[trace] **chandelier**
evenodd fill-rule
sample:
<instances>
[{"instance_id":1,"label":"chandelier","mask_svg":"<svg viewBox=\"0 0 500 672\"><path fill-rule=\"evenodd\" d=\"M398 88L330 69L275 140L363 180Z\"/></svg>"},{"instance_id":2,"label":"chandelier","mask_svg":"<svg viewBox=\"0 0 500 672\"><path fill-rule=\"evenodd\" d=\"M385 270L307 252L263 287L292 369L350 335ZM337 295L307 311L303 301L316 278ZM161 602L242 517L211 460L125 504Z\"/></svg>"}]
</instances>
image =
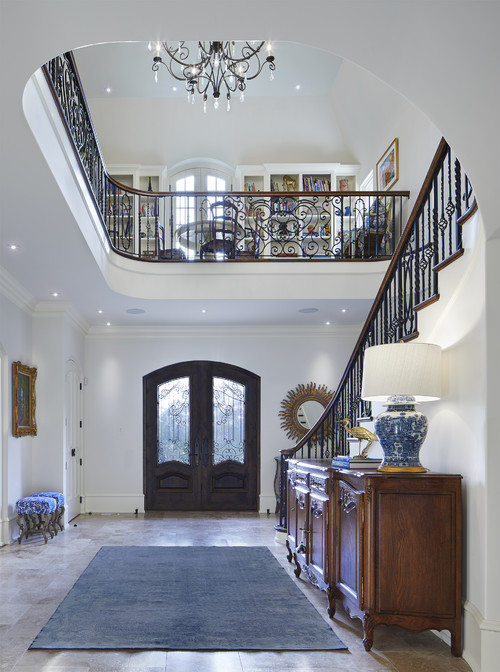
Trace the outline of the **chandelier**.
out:
<instances>
[{"instance_id":1,"label":"chandelier","mask_svg":"<svg viewBox=\"0 0 500 672\"><path fill-rule=\"evenodd\" d=\"M219 99L225 94L228 112L232 93L239 92L243 102L247 81L255 79L267 63L272 80L275 68L274 57L271 53L271 44L267 44L267 57L260 53L266 42L206 41L197 43L197 62L190 62L190 50L182 40L174 46L165 42L157 42L152 66L156 82L159 68L162 64L175 79L185 82L189 102L194 103L196 91L203 97L205 112L209 93L213 96L215 109L219 108ZM148 48L153 51L151 42ZM161 58L164 53L165 61Z\"/></svg>"}]
</instances>

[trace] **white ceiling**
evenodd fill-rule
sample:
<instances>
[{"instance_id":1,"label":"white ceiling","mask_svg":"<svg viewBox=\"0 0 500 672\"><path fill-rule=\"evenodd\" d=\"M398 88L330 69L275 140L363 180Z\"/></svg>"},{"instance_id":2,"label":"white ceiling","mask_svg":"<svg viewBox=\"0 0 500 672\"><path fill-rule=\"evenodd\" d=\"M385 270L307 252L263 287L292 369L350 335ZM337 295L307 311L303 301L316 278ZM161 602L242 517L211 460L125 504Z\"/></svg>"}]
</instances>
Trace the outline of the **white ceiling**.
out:
<instances>
[{"instance_id":1,"label":"white ceiling","mask_svg":"<svg viewBox=\"0 0 500 672\"><path fill-rule=\"evenodd\" d=\"M154 80L154 75L152 71L153 55L148 49L148 43L140 42L103 44L77 49L74 53L81 79L88 99L109 97L114 98L181 98L186 96L184 84L175 81L165 68L161 67L158 73L158 84ZM276 69L274 73L274 80L270 81L269 70L266 65L259 76L247 84L246 95L254 97L285 97L298 94L296 86L300 86L300 96L325 96L330 93L342 60L334 54L289 42L279 42L272 45L272 52L275 57ZM185 43L191 46L195 43ZM109 86L111 92L106 91Z\"/></svg>"}]
</instances>

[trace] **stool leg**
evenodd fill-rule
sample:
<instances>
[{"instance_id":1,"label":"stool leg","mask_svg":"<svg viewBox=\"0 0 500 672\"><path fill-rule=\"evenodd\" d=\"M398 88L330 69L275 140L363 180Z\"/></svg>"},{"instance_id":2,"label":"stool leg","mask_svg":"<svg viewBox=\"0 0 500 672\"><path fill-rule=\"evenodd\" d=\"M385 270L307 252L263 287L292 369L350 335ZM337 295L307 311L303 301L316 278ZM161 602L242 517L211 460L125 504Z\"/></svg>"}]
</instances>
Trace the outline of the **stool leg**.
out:
<instances>
[{"instance_id":1,"label":"stool leg","mask_svg":"<svg viewBox=\"0 0 500 672\"><path fill-rule=\"evenodd\" d=\"M49 530L53 531L55 536L57 536L58 532L56 525L57 519L57 510L53 510L55 511L50 514L50 526Z\"/></svg>"},{"instance_id":2,"label":"stool leg","mask_svg":"<svg viewBox=\"0 0 500 672\"><path fill-rule=\"evenodd\" d=\"M25 514L25 519L27 523L27 527L25 535L26 538L32 534L33 534L40 530L41 522L39 514Z\"/></svg>"},{"instance_id":3,"label":"stool leg","mask_svg":"<svg viewBox=\"0 0 500 672\"><path fill-rule=\"evenodd\" d=\"M49 526L50 524L50 519L49 514L43 514L43 526L41 529L44 539L46 545L48 540L47 539L46 532L47 526L51 537L52 539L53 535L51 531Z\"/></svg>"},{"instance_id":4,"label":"stool leg","mask_svg":"<svg viewBox=\"0 0 500 672\"><path fill-rule=\"evenodd\" d=\"M23 524L23 515L21 514L17 514L16 521L20 529L20 535L18 539L18 543L20 544L22 539L25 534L25 528Z\"/></svg>"},{"instance_id":5,"label":"stool leg","mask_svg":"<svg viewBox=\"0 0 500 672\"><path fill-rule=\"evenodd\" d=\"M64 512L65 512L65 508L64 506L60 506L57 510L57 515L56 519L60 529L62 532L64 529L64 527L61 521L63 520Z\"/></svg>"}]
</instances>

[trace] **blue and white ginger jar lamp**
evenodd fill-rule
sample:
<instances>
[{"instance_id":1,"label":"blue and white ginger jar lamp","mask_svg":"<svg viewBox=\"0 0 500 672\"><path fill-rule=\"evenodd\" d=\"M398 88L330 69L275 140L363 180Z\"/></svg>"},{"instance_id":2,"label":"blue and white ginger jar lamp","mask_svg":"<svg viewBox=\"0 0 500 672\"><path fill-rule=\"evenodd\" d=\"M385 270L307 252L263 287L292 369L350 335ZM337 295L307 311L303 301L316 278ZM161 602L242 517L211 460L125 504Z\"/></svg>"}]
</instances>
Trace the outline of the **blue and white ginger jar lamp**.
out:
<instances>
[{"instance_id":1,"label":"blue and white ginger jar lamp","mask_svg":"<svg viewBox=\"0 0 500 672\"><path fill-rule=\"evenodd\" d=\"M419 457L420 449L427 435L428 423L426 416L414 407L418 402L438 400L441 395L441 349L438 345L423 343L405 343L401 342L370 347L364 351L362 399L373 402L384 402L387 407L387 411L380 413L375 422L375 431L384 452L384 457L379 467L380 472L426 472L426 468L421 465Z\"/></svg>"}]
</instances>

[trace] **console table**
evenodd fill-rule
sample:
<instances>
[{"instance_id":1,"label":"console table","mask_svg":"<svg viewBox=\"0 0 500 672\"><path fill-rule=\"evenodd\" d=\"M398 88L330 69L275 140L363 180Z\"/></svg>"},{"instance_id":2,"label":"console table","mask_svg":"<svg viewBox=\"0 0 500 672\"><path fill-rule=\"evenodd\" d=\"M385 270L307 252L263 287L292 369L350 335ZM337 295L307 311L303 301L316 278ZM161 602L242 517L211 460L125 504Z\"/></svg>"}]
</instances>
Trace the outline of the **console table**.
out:
<instances>
[{"instance_id":1,"label":"console table","mask_svg":"<svg viewBox=\"0 0 500 672\"><path fill-rule=\"evenodd\" d=\"M380 624L400 626L410 631L418 632L430 629L451 631L451 653L458 657L462 652L461 619L461 569L462 535L461 476L431 473L415 474L344 470L331 467L328 460L289 460L287 483L287 539L288 559L296 565L295 573L298 578L303 572L312 583L328 594L328 614L333 618L338 600L349 615L363 621L365 650L369 651L373 643L374 628Z\"/></svg>"}]
</instances>

